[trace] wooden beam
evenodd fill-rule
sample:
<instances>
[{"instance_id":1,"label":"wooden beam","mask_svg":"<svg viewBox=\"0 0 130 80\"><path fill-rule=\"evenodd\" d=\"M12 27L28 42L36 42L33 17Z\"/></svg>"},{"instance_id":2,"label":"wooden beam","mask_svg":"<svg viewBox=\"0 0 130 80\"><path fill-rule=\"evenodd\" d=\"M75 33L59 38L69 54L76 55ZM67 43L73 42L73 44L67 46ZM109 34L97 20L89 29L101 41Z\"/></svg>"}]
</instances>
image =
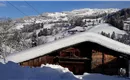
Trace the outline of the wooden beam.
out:
<instances>
[{"instance_id":1,"label":"wooden beam","mask_svg":"<svg viewBox=\"0 0 130 80\"><path fill-rule=\"evenodd\" d=\"M102 53L102 73L104 73L104 61L105 57L104 53Z\"/></svg>"}]
</instances>

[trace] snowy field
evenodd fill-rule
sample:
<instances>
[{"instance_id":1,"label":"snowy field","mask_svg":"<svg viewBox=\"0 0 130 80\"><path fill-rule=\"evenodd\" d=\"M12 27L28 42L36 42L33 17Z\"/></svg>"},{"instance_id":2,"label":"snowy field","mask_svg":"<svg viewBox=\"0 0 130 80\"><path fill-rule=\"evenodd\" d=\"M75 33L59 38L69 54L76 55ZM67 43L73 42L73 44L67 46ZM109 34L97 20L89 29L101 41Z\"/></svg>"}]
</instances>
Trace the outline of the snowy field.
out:
<instances>
[{"instance_id":1,"label":"snowy field","mask_svg":"<svg viewBox=\"0 0 130 80\"><path fill-rule=\"evenodd\" d=\"M126 34L126 32L117 28L115 28L115 27L111 25L106 23L103 23L99 25L93 27L92 29L88 30L88 32L101 33L102 31L108 34L109 32L110 36L114 31L115 33L116 34L123 34L121 35Z\"/></svg>"},{"instance_id":2,"label":"snowy field","mask_svg":"<svg viewBox=\"0 0 130 80\"><path fill-rule=\"evenodd\" d=\"M64 68L58 65L50 65L48 64L40 66L42 67L36 68L22 67L12 62L7 62L9 63L5 64L0 63L0 80L130 80L128 79L115 76L108 76L100 74L93 74L85 73L85 74L81 76L81 75L79 76L75 75L66 68Z\"/></svg>"}]
</instances>

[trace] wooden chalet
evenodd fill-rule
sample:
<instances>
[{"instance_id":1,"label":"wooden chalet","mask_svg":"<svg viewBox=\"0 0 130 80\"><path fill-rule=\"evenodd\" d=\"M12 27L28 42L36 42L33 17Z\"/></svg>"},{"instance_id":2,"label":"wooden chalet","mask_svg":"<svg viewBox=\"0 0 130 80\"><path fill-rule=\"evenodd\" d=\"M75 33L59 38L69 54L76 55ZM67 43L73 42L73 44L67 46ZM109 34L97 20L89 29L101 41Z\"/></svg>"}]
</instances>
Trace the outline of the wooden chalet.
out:
<instances>
[{"instance_id":1,"label":"wooden chalet","mask_svg":"<svg viewBox=\"0 0 130 80\"><path fill-rule=\"evenodd\" d=\"M22 52L11 55L6 58L6 61L12 61L18 63L22 66L39 67L42 65L40 64L57 64L67 68L75 74L83 74L84 72L93 73L99 73L109 75L119 75L123 76L130 77L130 46L128 46L119 42L113 40L98 34L92 33L84 32L80 34L79 34L66 38L50 43L36 47L33 48Z\"/></svg>"}]
</instances>

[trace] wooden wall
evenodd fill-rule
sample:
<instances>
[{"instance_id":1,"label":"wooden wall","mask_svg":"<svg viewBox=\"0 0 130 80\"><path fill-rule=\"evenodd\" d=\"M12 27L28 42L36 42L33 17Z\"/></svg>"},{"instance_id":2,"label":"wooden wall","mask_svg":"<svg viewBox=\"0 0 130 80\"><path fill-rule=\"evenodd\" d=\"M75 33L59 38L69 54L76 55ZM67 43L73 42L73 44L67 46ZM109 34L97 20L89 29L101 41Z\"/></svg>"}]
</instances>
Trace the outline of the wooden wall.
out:
<instances>
[{"instance_id":1,"label":"wooden wall","mask_svg":"<svg viewBox=\"0 0 130 80\"><path fill-rule=\"evenodd\" d=\"M33 59L23 62L20 63L21 66L25 66L36 67L40 67L42 63L43 64L48 64L46 63L51 64L53 63L53 57L51 56L40 56L42 57L38 57L34 59Z\"/></svg>"},{"instance_id":2,"label":"wooden wall","mask_svg":"<svg viewBox=\"0 0 130 80\"><path fill-rule=\"evenodd\" d=\"M96 51L94 51L92 55L92 67L91 68L93 73L100 73L112 75L117 75L118 73L118 64L117 57L114 57L114 56L103 53Z\"/></svg>"},{"instance_id":3,"label":"wooden wall","mask_svg":"<svg viewBox=\"0 0 130 80\"><path fill-rule=\"evenodd\" d=\"M76 53L75 57L73 56L69 57L65 54L63 52L67 49L68 51L68 48L64 49L58 50L55 52L53 52L48 55L38 57L34 59L29 60L24 62L21 62L20 65L23 66L38 67L42 65L40 64L56 64L60 65L64 67L66 67L71 71L75 73L73 74L83 74L85 72L97 73L101 73L111 75L118 75L118 69L122 67L127 69L128 70L128 64L126 59L123 59L125 60L119 58L119 56L123 56L123 57L127 55L122 55L121 53L111 50L97 44L93 43L85 42L86 43L82 43L72 46L70 46L79 50L76 51L78 52L72 51ZM55 58L58 57L66 58L66 60L65 61L57 59ZM73 58L77 59L75 60L71 59ZM127 73L128 76L128 71ZM83 59L84 58L86 59Z\"/></svg>"},{"instance_id":4,"label":"wooden wall","mask_svg":"<svg viewBox=\"0 0 130 80\"><path fill-rule=\"evenodd\" d=\"M71 58L68 58L70 59L66 58L65 60L60 59L56 61L54 56L44 56L40 57L30 60L20 63L21 66L25 66L36 67L40 67L42 63L43 64L55 64L60 65L67 68L71 71L75 73L73 74L82 74L86 71L85 68L86 70L85 66L87 60L88 62L88 59L84 59L80 58L75 60L75 59L72 58L73 59L74 60L70 60Z\"/></svg>"}]
</instances>

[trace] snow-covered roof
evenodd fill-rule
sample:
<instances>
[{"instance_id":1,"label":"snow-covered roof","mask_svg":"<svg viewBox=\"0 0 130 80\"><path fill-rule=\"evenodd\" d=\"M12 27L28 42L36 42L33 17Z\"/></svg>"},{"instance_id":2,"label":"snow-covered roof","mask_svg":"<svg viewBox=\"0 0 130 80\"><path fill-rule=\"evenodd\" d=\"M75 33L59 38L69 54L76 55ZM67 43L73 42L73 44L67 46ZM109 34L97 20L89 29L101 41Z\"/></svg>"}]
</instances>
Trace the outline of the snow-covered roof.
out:
<instances>
[{"instance_id":1,"label":"snow-covered roof","mask_svg":"<svg viewBox=\"0 0 130 80\"><path fill-rule=\"evenodd\" d=\"M45 23L44 28L50 29L55 25L53 24L46 24Z\"/></svg>"},{"instance_id":2,"label":"snow-covered roof","mask_svg":"<svg viewBox=\"0 0 130 80\"><path fill-rule=\"evenodd\" d=\"M118 51L122 53L130 55L130 46L124 44L119 42L106 37L96 33L86 32L82 32L84 33L81 33L71 36L65 38L49 43L35 47L21 52L9 55L10 56L6 57L6 61L9 62L7 61L12 61L17 63L25 61L31 59L44 55L56 50L69 46L83 42L86 42L87 41L99 44L112 50Z\"/></svg>"},{"instance_id":3,"label":"snow-covered roof","mask_svg":"<svg viewBox=\"0 0 130 80\"><path fill-rule=\"evenodd\" d=\"M76 27L69 30L70 31L77 31L75 30L80 31L84 31L84 28L80 26L76 26Z\"/></svg>"}]
</instances>

